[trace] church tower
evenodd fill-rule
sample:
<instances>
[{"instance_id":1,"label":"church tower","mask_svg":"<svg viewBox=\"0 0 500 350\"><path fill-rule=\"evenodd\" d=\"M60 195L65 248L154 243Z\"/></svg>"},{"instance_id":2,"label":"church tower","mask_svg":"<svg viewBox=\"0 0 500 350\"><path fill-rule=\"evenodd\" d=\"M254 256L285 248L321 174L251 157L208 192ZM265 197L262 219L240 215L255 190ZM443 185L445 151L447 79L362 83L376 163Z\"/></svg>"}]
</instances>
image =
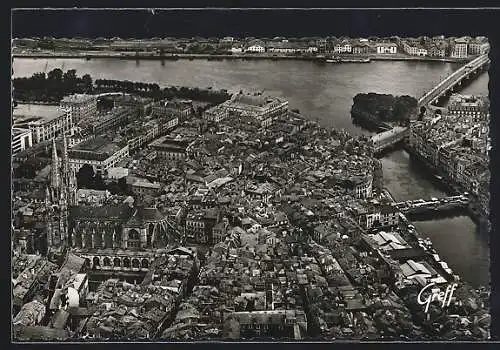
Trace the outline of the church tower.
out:
<instances>
[{"instance_id":1,"label":"church tower","mask_svg":"<svg viewBox=\"0 0 500 350\"><path fill-rule=\"evenodd\" d=\"M69 206L76 204L76 182L74 178L74 173L70 170L67 151L67 142L66 137L63 133L63 146L61 154L61 161L58 157L55 139L53 141L52 159L51 168L50 184L46 191L47 221L47 240L48 246L51 251L58 250L68 246L68 218Z\"/></svg>"},{"instance_id":2,"label":"church tower","mask_svg":"<svg viewBox=\"0 0 500 350\"><path fill-rule=\"evenodd\" d=\"M68 205L76 205L77 199L77 189L75 173L71 167L69 166L69 162L67 140L65 133L63 136L62 165L62 175L65 188L66 196L66 201Z\"/></svg>"},{"instance_id":3,"label":"church tower","mask_svg":"<svg viewBox=\"0 0 500 350\"><path fill-rule=\"evenodd\" d=\"M52 152L52 157L50 177L50 186L51 198L53 203L57 200L58 196L58 192L60 188L60 175L59 160L57 154L57 150L56 146L55 139L53 139Z\"/></svg>"}]
</instances>

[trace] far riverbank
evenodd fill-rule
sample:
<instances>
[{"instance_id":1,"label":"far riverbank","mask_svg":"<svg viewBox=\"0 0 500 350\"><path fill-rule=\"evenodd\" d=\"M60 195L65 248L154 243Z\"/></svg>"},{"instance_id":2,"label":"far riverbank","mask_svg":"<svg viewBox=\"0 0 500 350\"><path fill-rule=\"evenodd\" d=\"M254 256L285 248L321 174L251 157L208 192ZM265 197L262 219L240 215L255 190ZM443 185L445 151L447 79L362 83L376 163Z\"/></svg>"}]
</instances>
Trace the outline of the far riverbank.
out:
<instances>
[{"instance_id":1,"label":"far riverbank","mask_svg":"<svg viewBox=\"0 0 500 350\"><path fill-rule=\"evenodd\" d=\"M191 60L195 59L212 60L229 60L233 59L240 60L296 60L325 62L326 56L320 55L316 56L298 55L258 54L219 54L215 55L209 54L188 54L184 53L159 55L152 53L130 53L106 51L100 52L92 51L88 52L77 51L73 52L36 52L12 53L13 58L81 58L85 59L104 58L112 58L128 60L170 60L187 59ZM440 58L436 57L410 56L401 54L381 55L338 55L338 57L345 59L350 59L354 58L359 59L368 58L373 61L408 61L431 62L466 63L470 61L472 58L463 59L447 57ZM339 62L342 63L353 63L351 62Z\"/></svg>"}]
</instances>

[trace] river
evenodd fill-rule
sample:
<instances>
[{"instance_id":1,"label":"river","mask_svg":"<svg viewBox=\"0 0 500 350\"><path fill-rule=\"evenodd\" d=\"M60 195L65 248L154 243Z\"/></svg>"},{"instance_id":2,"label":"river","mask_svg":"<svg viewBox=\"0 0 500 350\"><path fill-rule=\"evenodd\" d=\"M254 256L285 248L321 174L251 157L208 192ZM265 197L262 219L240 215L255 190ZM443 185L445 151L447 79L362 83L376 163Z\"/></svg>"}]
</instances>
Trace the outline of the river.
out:
<instances>
[{"instance_id":1,"label":"river","mask_svg":"<svg viewBox=\"0 0 500 350\"><path fill-rule=\"evenodd\" d=\"M364 130L352 124L350 113L353 97L360 92L376 92L419 97L444 77L460 67L456 63L406 61L377 61L367 64L322 64L305 61L253 61L231 60L215 61L199 60L157 61L142 61L107 59L35 59L15 58L13 64L14 77L31 76L34 72L49 71L55 68L76 69L79 75L88 73L94 78L154 82L162 86L170 85L220 89L231 91L261 91L289 98L290 109L297 108L311 119L317 120L326 127L344 128L353 134L369 134ZM488 237L479 233L473 221L467 215L450 218L415 223L416 228L432 240L437 251L456 273L473 286L489 284L489 252ZM405 151L397 150L385 156L382 160L385 185L397 200L437 197L446 195L427 177L425 169L411 160ZM488 75L484 73L464 89L462 93L487 94Z\"/></svg>"}]
</instances>

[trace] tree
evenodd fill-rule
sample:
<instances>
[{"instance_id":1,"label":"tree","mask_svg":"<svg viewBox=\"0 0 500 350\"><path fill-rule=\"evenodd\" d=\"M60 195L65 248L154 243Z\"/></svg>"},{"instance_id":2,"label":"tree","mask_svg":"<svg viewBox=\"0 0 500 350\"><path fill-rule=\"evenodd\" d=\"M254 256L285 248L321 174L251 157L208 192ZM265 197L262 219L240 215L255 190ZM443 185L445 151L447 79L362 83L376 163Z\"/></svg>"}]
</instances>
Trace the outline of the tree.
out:
<instances>
[{"instance_id":1,"label":"tree","mask_svg":"<svg viewBox=\"0 0 500 350\"><path fill-rule=\"evenodd\" d=\"M38 81L42 81L46 79L46 74L43 72L37 72L39 73L34 73L32 77L34 79L32 80Z\"/></svg>"},{"instance_id":2,"label":"tree","mask_svg":"<svg viewBox=\"0 0 500 350\"><path fill-rule=\"evenodd\" d=\"M118 187L125 193L129 192L128 191L128 187L126 182L126 178L125 177L121 177L123 178L118 179Z\"/></svg>"},{"instance_id":3,"label":"tree","mask_svg":"<svg viewBox=\"0 0 500 350\"><path fill-rule=\"evenodd\" d=\"M92 188L94 181L95 172L92 166L87 164L84 164L80 169L77 174L77 184L79 188Z\"/></svg>"},{"instance_id":4,"label":"tree","mask_svg":"<svg viewBox=\"0 0 500 350\"><path fill-rule=\"evenodd\" d=\"M82 76L82 81L86 89L90 91L92 90L93 84L91 76L88 74L86 74Z\"/></svg>"},{"instance_id":5,"label":"tree","mask_svg":"<svg viewBox=\"0 0 500 350\"><path fill-rule=\"evenodd\" d=\"M50 80L61 81L63 76L63 71L61 70L62 69L56 68L54 69L48 73L48 79Z\"/></svg>"},{"instance_id":6,"label":"tree","mask_svg":"<svg viewBox=\"0 0 500 350\"><path fill-rule=\"evenodd\" d=\"M94 177L93 180L93 189L99 190L103 190L106 188L101 172L97 172Z\"/></svg>"},{"instance_id":7,"label":"tree","mask_svg":"<svg viewBox=\"0 0 500 350\"><path fill-rule=\"evenodd\" d=\"M64 73L63 77L64 81L70 82L74 82L77 78L76 74L76 70L75 69L71 69Z\"/></svg>"}]
</instances>

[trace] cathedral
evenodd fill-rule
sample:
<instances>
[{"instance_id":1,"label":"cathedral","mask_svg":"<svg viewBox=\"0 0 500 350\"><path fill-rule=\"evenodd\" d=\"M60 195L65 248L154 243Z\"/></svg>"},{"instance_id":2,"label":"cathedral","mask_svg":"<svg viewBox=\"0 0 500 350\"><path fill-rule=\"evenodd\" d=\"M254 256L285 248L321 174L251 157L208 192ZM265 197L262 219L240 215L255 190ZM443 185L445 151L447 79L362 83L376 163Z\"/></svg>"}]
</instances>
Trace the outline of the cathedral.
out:
<instances>
[{"instance_id":1,"label":"cathedral","mask_svg":"<svg viewBox=\"0 0 500 350\"><path fill-rule=\"evenodd\" d=\"M46 190L46 201L47 241L49 252L57 254L66 249L77 248L85 250L110 249L140 249L157 248L165 246L168 242L167 232L171 233L173 229L164 216L154 207L146 207L134 204L133 198L129 198L119 205L90 206L86 205L79 205L77 199L77 187L75 174L68 165L67 144L66 136L63 136L63 146L60 160L57 154L55 140L53 141L52 160L49 186Z\"/></svg>"},{"instance_id":2,"label":"cathedral","mask_svg":"<svg viewBox=\"0 0 500 350\"><path fill-rule=\"evenodd\" d=\"M57 154L55 139L53 140L52 157L49 186L46 189L46 201L47 242L49 251L62 249L67 247L69 230L68 221L69 206L76 205L77 199L77 187L75 175L69 166L67 140L65 135L63 135L63 146L60 160Z\"/></svg>"}]
</instances>

